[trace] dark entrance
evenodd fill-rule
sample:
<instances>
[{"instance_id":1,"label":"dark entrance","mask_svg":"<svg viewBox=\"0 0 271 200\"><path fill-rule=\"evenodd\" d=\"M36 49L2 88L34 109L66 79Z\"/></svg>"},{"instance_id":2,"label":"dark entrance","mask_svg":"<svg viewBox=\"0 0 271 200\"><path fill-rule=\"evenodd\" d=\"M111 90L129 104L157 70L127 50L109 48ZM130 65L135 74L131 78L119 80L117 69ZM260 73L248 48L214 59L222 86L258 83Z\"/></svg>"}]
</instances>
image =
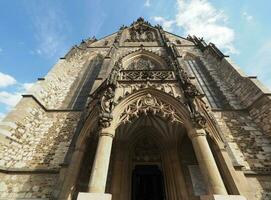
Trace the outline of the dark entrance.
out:
<instances>
[{"instance_id":1,"label":"dark entrance","mask_svg":"<svg viewBox=\"0 0 271 200\"><path fill-rule=\"evenodd\" d=\"M132 178L132 200L163 200L164 198L163 178L162 175L161 170L155 165L137 165L133 171Z\"/></svg>"}]
</instances>

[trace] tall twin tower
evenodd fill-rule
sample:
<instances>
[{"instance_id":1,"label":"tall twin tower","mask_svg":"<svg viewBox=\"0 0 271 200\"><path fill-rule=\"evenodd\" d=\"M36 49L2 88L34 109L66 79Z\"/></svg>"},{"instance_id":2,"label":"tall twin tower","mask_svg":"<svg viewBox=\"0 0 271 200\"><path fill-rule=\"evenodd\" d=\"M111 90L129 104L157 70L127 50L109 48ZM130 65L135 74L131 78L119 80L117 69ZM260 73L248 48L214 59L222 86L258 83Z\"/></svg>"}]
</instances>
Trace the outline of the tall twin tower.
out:
<instances>
[{"instance_id":1,"label":"tall twin tower","mask_svg":"<svg viewBox=\"0 0 271 200\"><path fill-rule=\"evenodd\" d=\"M260 84L256 78L246 76L212 43L206 44L203 39L192 36L184 38L168 32L158 25L153 26L141 17L128 27L123 26L116 32L99 40L94 38L82 41L80 45L73 47L52 69L44 78L39 78L37 82L0 124L0 200L11 200L15 199L26 200L271 200L271 93Z\"/></svg>"}]
</instances>

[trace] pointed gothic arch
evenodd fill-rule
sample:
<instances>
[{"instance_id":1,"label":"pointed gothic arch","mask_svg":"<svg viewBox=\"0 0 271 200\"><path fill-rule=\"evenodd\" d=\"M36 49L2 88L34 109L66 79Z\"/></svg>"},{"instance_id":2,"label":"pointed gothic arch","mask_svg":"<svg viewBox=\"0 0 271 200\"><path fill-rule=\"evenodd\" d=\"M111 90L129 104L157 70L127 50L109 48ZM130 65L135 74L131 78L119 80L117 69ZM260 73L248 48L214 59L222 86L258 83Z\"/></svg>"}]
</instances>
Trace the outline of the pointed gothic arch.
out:
<instances>
[{"instance_id":1,"label":"pointed gothic arch","mask_svg":"<svg viewBox=\"0 0 271 200\"><path fill-rule=\"evenodd\" d=\"M169 65L169 63L168 59L157 53L146 49L141 48L130 52L119 58L119 61L121 61L123 68L123 69L127 69L128 66L136 59L140 58L144 58L151 61L160 67L157 68L160 69L167 69Z\"/></svg>"},{"instance_id":2,"label":"pointed gothic arch","mask_svg":"<svg viewBox=\"0 0 271 200\"><path fill-rule=\"evenodd\" d=\"M190 113L184 102L179 98L174 97L174 95L151 87L147 87L134 91L128 95L120 94L118 96L124 95L116 104L112 111L112 116L114 116L110 124L110 128L116 130L118 127L123 125L124 123L123 119L125 119L127 108L132 105L137 109L142 110L136 114L128 113L133 115L130 121L134 122L134 119L140 118L145 112L147 115L151 115L161 119L169 125L173 123L173 124L177 124L182 127L184 132L183 136L188 135L189 129L194 129L193 124L190 117ZM76 148L78 152L87 145L86 141L89 135L91 130L98 131L95 128L99 119L97 113L100 111L93 106L94 110L90 112L88 116L85 120L85 125L82 130L77 140ZM174 177L174 173L170 172L171 170L168 164L165 165L163 164L164 169L166 169L166 174L164 174L166 184L177 184L176 187L172 187L168 186L166 190L167 195L172 195L185 197L187 195L186 192L180 191L178 192L173 188L184 187L183 185L177 185L186 181L182 180L177 180L172 183L174 179L170 180L170 177ZM177 160L177 157L172 158L168 158L164 155L168 155L171 153L167 151L167 153L163 155L163 163L171 163L171 159ZM122 186L125 191L129 191L128 185L124 185ZM179 170L180 166L173 170L177 173L183 173ZM70 167L70 171L73 171L73 169L78 167L75 165ZM157 139L159 146L159 136L151 134ZM71 186L70 185L66 187L71 187L72 190L77 187L75 185ZM131 167L129 171L125 170L127 174L131 174ZM120 91L116 90L115 92L117 96ZM206 123L212 123L208 118ZM130 193L124 198L130 198ZM75 184L78 174L73 181ZM99 101L100 95L95 101ZM126 180L130 180L131 177L126 178ZM73 158L78 159L74 154ZM108 176L110 181L112 176ZM75 194L71 190L70 194ZM108 185L111 187L111 183ZM171 198L176 198L172 196ZM178 176L182 177L183 175ZM113 195L117 196L116 194Z\"/></svg>"},{"instance_id":3,"label":"pointed gothic arch","mask_svg":"<svg viewBox=\"0 0 271 200\"><path fill-rule=\"evenodd\" d=\"M113 110L112 114L114 118L112 123L118 126L123 123L130 121L130 119L138 117L141 114L149 112L164 118L170 122L176 122L184 125L188 128L192 128L189 112L187 108L184 103L174 97L163 91L158 90L153 88L145 88L134 92L127 96L118 103Z\"/></svg>"},{"instance_id":4,"label":"pointed gothic arch","mask_svg":"<svg viewBox=\"0 0 271 200\"><path fill-rule=\"evenodd\" d=\"M169 156L171 153L176 151L177 141L179 141L177 138L186 133L185 132L182 122L177 122L169 123L168 118L151 112L152 107L145 116L144 112L140 113L136 118L131 119L131 123L120 123L116 130L115 141L116 146L113 152L113 156L111 172L113 174L112 179L112 190L110 190L113 195L113 199L130 199L133 194L133 172L139 167L143 166L157 167L160 169L164 185L163 189L166 196L171 199L175 198L172 196L180 196L182 192L174 189L176 188L170 186L175 183L177 188L180 188L178 184L184 184L184 180L176 181L182 178L182 175L178 174L177 178L173 171L179 171L175 173L181 173L181 170L175 170L180 167L176 157ZM133 104L134 100L140 100L141 98L150 94L150 90L154 90L156 89L151 89L139 95L136 91L135 97L130 99L131 100L129 105ZM119 170L124 171L122 175L118 174ZM124 144L126 144L121 149L117 149ZM121 188L119 192L116 188ZM163 93L160 90L156 92ZM120 103L124 103L125 99L124 100ZM138 143L142 145L137 146ZM174 166L171 165L173 161ZM127 96L128 98L133 96Z\"/></svg>"},{"instance_id":5,"label":"pointed gothic arch","mask_svg":"<svg viewBox=\"0 0 271 200\"><path fill-rule=\"evenodd\" d=\"M130 95L125 94L118 98L122 100L120 100L115 107L112 114L114 117L113 122L117 127L122 123L131 121L134 118L138 118L140 114L143 114L147 112L152 113L161 117L171 122L179 123L188 129L192 129L194 125L191 121L190 113L184 99L180 96L176 97L173 94L153 88L154 87L148 87L150 88L145 88L134 91ZM198 107L203 114L206 120L206 129L210 136L218 146L223 146L223 139L219 130L212 116L205 107L205 104L202 100L197 102Z\"/></svg>"}]
</instances>

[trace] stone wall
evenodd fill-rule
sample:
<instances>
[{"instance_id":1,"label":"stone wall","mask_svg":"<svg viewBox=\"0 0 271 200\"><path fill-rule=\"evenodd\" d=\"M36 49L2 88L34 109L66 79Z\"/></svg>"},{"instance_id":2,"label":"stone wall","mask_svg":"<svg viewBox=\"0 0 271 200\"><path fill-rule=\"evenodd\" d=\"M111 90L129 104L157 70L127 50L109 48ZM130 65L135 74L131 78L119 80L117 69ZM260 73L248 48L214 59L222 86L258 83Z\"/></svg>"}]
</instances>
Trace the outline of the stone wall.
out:
<instances>
[{"instance_id":1,"label":"stone wall","mask_svg":"<svg viewBox=\"0 0 271 200\"><path fill-rule=\"evenodd\" d=\"M73 101L77 100L78 94L82 87L91 87L92 85L85 86L84 83L92 83L96 77L91 75L96 69L97 62L101 63L107 51L106 49L82 49L75 47L70 52L69 56L59 60L49 73L43 78L39 79L23 98L19 102L4 119L0 124L0 199L51 199L51 195L54 187L58 179L58 175L71 143L75 132L78 127L78 122L82 112L76 110L72 110ZM84 80L91 77L92 81ZM85 74L91 74L86 77ZM85 94L86 98L89 95Z\"/></svg>"},{"instance_id":2,"label":"stone wall","mask_svg":"<svg viewBox=\"0 0 271 200\"><path fill-rule=\"evenodd\" d=\"M241 104L237 95L233 92L232 88L233 87L226 82L228 81L224 79L227 78L228 78L227 73L226 73L222 75L220 74L223 69L220 69L218 70L220 62L220 60L216 59L213 55L207 54L209 53L204 52L204 54L198 57L200 62L204 65L201 66L204 67L207 73L209 73L210 76L219 90L223 93L223 95L227 101L227 104L234 109L239 109L243 108L242 104ZM223 106L222 109L224 108Z\"/></svg>"},{"instance_id":3,"label":"stone wall","mask_svg":"<svg viewBox=\"0 0 271 200\"><path fill-rule=\"evenodd\" d=\"M250 185L254 195L254 200L270 200L271 198L271 176L260 176L250 175L246 177Z\"/></svg>"},{"instance_id":4,"label":"stone wall","mask_svg":"<svg viewBox=\"0 0 271 200\"><path fill-rule=\"evenodd\" d=\"M21 118L21 119L14 122L15 126L9 130L10 136L9 136L11 142L2 144L0 148L0 166L7 168L59 168L59 164L61 164L71 141L71 139L76 129L80 114L80 112L60 112L48 113L32 100L30 99L24 99L17 105L17 109L14 112L21 114L17 111L24 107L26 108L24 114L26 116Z\"/></svg>"},{"instance_id":5,"label":"stone wall","mask_svg":"<svg viewBox=\"0 0 271 200\"><path fill-rule=\"evenodd\" d=\"M222 107L219 109L213 109L213 113L217 122L227 143L232 159L232 163L237 167L244 166L242 169L246 176L254 196L253 200L267 200L271 199L271 180L270 176L271 172L271 95L270 91L263 86L255 77L248 77L233 63L228 58L224 58L221 60L217 58L207 50L201 53L197 50L194 50L193 47L177 47L181 55L185 55L190 52L193 58L193 56L201 61L219 89L223 94L232 108L225 109Z\"/></svg>"},{"instance_id":6,"label":"stone wall","mask_svg":"<svg viewBox=\"0 0 271 200\"><path fill-rule=\"evenodd\" d=\"M81 112L69 110L69 106L75 95L81 87L79 83L83 81L83 76L87 70L91 70L96 63L90 64L103 50L99 51L73 49L73 54L66 59L61 59L44 78L38 81L30 90L30 94L24 96L20 101L5 118L0 124L0 168L59 168L59 164L61 164L69 147L71 140L76 128Z\"/></svg>"},{"instance_id":7,"label":"stone wall","mask_svg":"<svg viewBox=\"0 0 271 200\"><path fill-rule=\"evenodd\" d=\"M263 131L267 134L271 135L271 91L265 87L254 77L249 77L244 74L231 60L227 58L223 58L221 61L217 59L207 51L206 51L201 59L202 59L205 65L222 91L229 101L230 104L236 109L246 109L254 120Z\"/></svg>"},{"instance_id":8,"label":"stone wall","mask_svg":"<svg viewBox=\"0 0 271 200\"><path fill-rule=\"evenodd\" d=\"M250 107L249 111L250 115L254 118L256 123L268 134L271 135L271 95L263 95L262 98L261 98Z\"/></svg>"},{"instance_id":9,"label":"stone wall","mask_svg":"<svg viewBox=\"0 0 271 200\"><path fill-rule=\"evenodd\" d=\"M87 51L81 52L79 49L73 56L68 59L60 59L57 63L52 69L45 77L45 81L39 81L31 88L30 93L36 97L47 109L55 109L64 108L68 106L63 103L67 96L72 96L71 92L71 87L73 86L74 82L79 81L89 64L91 59L95 57L96 53L91 55L91 53Z\"/></svg>"},{"instance_id":10,"label":"stone wall","mask_svg":"<svg viewBox=\"0 0 271 200\"><path fill-rule=\"evenodd\" d=\"M248 114L247 112L243 111L224 111L220 112L214 112L215 117L230 148L232 152L239 164L243 165L245 168L244 170L262 171L267 172L271 172L271 136L267 135L262 131Z\"/></svg>"},{"instance_id":11,"label":"stone wall","mask_svg":"<svg viewBox=\"0 0 271 200\"><path fill-rule=\"evenodd\" d=\"M29 200L33 199L34 200L38 199L43 200L47 200L51 199L51 195L58 177L58 175L54 174L30 174L32 175L26 174L8 174L0 173L0 200L7 200L20 199Z\"/></svg>"}]
</instances>

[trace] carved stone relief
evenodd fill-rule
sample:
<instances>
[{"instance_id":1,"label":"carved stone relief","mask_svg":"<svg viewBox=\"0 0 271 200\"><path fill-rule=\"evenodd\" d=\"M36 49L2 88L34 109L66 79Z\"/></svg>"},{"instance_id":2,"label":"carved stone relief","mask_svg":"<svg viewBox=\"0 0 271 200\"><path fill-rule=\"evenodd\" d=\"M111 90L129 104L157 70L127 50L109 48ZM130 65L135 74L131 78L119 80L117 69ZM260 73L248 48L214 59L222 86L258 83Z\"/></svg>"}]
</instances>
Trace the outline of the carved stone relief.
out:
<instances>
[{"instance_id":1,"label":"carved stone relief","mask_svg":"<svg viewBox=\"0 0 271 200\"><path fill-rule=\"evenodd\" d=\"M199 108L200 104L200 108L205 109L204 105L201 103L201 95L200 93L194 84L192 84L188 75L184 70L179 64L176 60L172 64L173 68L175 69L178 74L180 85L182 88L184 92L184 96L186 97L186 102L188 109L190 112L190 116L193 122L195 127L200 128L204 128L206 125L206 119Z\"/></svg>"},{"instance_id":2,"label":"carved stone relief","mask_svg":"<svg viewBox=\"0 0 271 200\"><path fill-rule=\"evenodd\" d=\"M163 84L149 81L145 82L140 82L132 83L128 81L126 82L122 81L124 82L118 83L118 87L122 89L121 90L122 92L117 96L116 97L116 102L118 102L120 101L127 96L134 92L138 91L142 89L150 88L156 90L158 90L164 92L180 101L182 103L184 103L183 95L180 89L178 88L177 83L165 83Z\"/></svg>"},{"instance_id":3,"label":"carved stone relief","mask_svg":"<svg viewBox=\"0 0 271 200\"><path fill-rule=\"evenodd\" d=\"M149 27L148 23L147 23L143 20L138 20L137 22L133 23L131 28L129 30L129 35L128 39L124 40L127 42L152 42L156 41L156 36L154 30Z\"/></svg>"},{"instance_id":4,"label":"carved stone relief","mask_svg":"<svg viewBox=\"0 0 271 200\"><path fill-rule=\"evenodd\" d=\"M139 57L139 58L133 60L133 62L128 65L127 70L151 70L159 68L156 63L155 63L149 59L147 59L143 57Z\"/></svg>"},{"instance_id":5,"label":"carved stone relief","mask_svg":"<svg viewBox=\"0 0 271 200\"><path fill-rule=\"evenodd\" d=\"M101 126L105 128L110 126L110 122L112 121L113 117L111 113L114 107L114 91L112 87L108 87L101 98L101 104L100 102L101 109L99 122Z\"/></svg>"},{"instance_id":6,"label":"carved stone relief","mask_svg":"<svg viewBox=\"0 0 271 200\"><path fill-rule=\"evenodd\" d=\"M152 42L156 41L155 33L147 27L143 26L141 26L137 28L134 27L129 30L129 38L124 41L126 42Z\"/></svg>"},{"instance_id":7,"label":"carved stone relief","mask_svg":"<svg viewBox=\"0 0 271 200\"><path fill-rule=\"evenodd\" d=\"M126 107L121 115L120 120L124 123L129 122L135 118L137 118L142 114L146 115L149 113L163 117L172 122L178 122L182 123L182 119L176 114L176 110L170 105L165 102L160 100L156 98L150 94L147 94L147 95L140 98L136 100L132 103L130 104Z\"/></svg>"},{"instance_id":8,"label":"carved stone relief","mask_svg":"<svg viewBox=\"0 0 271 200\"><path fill-rule=\"evenodd\" d=\"M147 80L152 81L162 81L167 80L167 81L171 80L172 81L176 80L174 75L173 71L122 71L119 80L124 81L143 81Z\"/></svg>"}]
</instances>

